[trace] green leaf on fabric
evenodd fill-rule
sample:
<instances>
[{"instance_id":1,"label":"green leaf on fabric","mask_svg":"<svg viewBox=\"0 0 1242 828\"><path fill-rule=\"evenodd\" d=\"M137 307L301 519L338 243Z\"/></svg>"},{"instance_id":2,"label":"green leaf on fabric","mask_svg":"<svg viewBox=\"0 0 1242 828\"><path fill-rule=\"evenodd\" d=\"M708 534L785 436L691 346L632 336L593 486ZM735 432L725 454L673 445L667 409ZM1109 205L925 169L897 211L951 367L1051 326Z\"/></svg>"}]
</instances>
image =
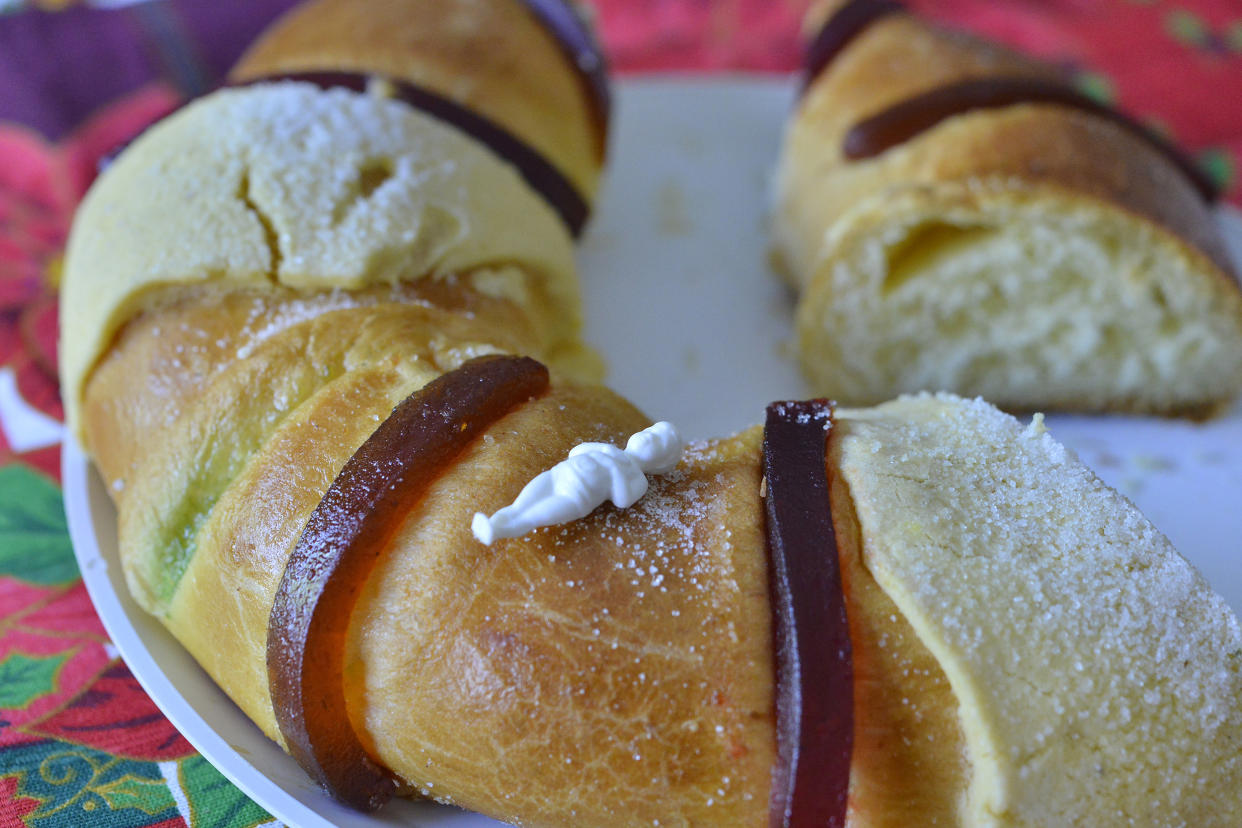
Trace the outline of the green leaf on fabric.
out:
<instances>
[{"instance_id":1,"label":"green leaf on fabric","mask_svg":"<svg viewBox=\"0 0 1242 828\"><path fill-rule=\"evenodd\" d=\"M148 785L167 787L159 765L154 762L126 760L101 751L52 739L7 746L0 758L5 773L17 773L18 784L15 797L37 800L38 806L23 817L27 828L147 828L152 825L179 823L177 808L171 792L162 797ZM4 820L5 791L0 787L0 826L9 826ZM145 809L158 807L162 799L166 806L163 811L148 813Z\"/></svg>"},{"instance_id":2,"label":"green leaf on fabric","mask_svg":"<svg viewBox=\"0 0 1242 828\"><path fill-rule=\"evenodd\" d=\"M1179 9L1168 13L1165 17L1164 23L1166 31L1175 39L1183 43L1194 46L1200 46L1206 44L1210 39L1210 29L1203 19L1197 15L1189 11Z\"/></svg>"},{"instance_id":3,"label":"green leaf on fabric","mask_svg":"<svg viewBox=\"0 0 1242 828\"><path fill-rule=\"evenodd\" d=\"M1079 91L1098 103L1109 105L1116 103L1116 89L1112 80L1105 75L1091 71L1081 71L1075 75L1075 85Z\"/></svg>"},{"instance_id":4,"label":"green leaf on fabric","mask_svg":"<svg viewBox=\"0 0 1242 828\"><path fill-rule=\"evenodd\" d=\"M231 783L201 756L197 755L179 762L180 774L184 792L191 809L191 824L198 828L249 828L271 822L273 818Z\"/></svg>"},{"instance_id":5,"label":"green leaf on fabric","mask_svg":"<svg viewBox=\"0 0 1242 828\"><path fill-rule=\"evenodd\" d=\"M29 583L48 586L70 583L79 577L79 571L72 551L59 488L44 476L24 466L14 464L0 468L0 575L9 575Z\"/></svg>"},{"instance_id":6,"label":"green leaf on fabric","mask_svg":"<svg viewBox=\"0 0 1242 828\"><path fill-rule=\"evenodd\" d=\"M1213 148L1204 151L1199 154L1197 159L1200 165L1214 182L1222 191L1228 189L1234 183L1237 172L1233 156L1224 150Z\"/></svg>"},{"instance_id":7,"label":"green leaf on fabric","mask_svg":"<svg viewBox=\"0 0 1242 828\"><path fill-rule=\"evenodd\" d=\"M150 815L157 815L177 805L166 783L161 779L150 779L130 774L126 775L94 788L94 792L101 796L113 810L136 809Z\"/></svg>"},{"instance_id":8,"label":"green leaf on fabric","mask_svg":"<svg viewBox=\"0 0 1242 828\"><path fill-rule=\"evenodd\" d=\"M50 656L29 656L20 652L13 652L0 663L0 708L20 709L26 707L31 701L56 689L58 672L69 656L68 652Z\"/></svg>"}]
</instances>

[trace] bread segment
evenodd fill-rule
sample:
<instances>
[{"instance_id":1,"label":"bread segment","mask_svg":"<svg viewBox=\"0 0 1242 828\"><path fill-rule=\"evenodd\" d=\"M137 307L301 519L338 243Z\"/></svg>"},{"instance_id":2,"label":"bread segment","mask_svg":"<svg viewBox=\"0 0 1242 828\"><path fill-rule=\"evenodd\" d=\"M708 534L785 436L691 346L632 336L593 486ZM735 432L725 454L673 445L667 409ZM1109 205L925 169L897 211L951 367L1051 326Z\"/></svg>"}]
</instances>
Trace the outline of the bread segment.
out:
<instances>
[{"instance_id":1,"label":"bread segment","mask_svg":"<svg viewBox=\"0 0 1242 828\"><path fill-rule=\"evenodd\" d=\"M506 418L434 487L409 519L374 579L351 628L365 688L358 714L384 760L424 793L521 824L577 826L680 825L767 825L769 779L775 751L771 633L761 512L758 429L693 448L676 472L654 479L648 493L629 510L603 506L584 519L485 547L470 538L470 515L504 506L532 478L585 439L617 443L648 422L611 394L561 389Z\"/></svg>"},{"instance_id":2,"label":"bread segment","mask_svg":"<svg viewBox=\"0 0 1242 828\"><path fill-rule=\"evenodd\" d=\"M982 402L923 395L840 416L840 463L862 528L863 562L943 669L956 697L973 774L962 824L1036 826L1173 825L1228 826L1242 820L1242 632L1227 605L1128 501L1104 485L1035 421L1026 427Z\"/></svg>"},{"instance_id":3,"label":"bread segment","mask_svg":"<svg viewBox=\"0 0 1242 828\"><path fill-rule=\"evenodd\" d=\"M192 104L149 130L102 175L79 209L67 251L63 319L64 329L82 332L66 339L61 358L69 424L80 431L80 398L87 375L121 324L178 285L281 286L303 290L356 289L512 266L520 278L503 287L535 320L549 350L574 350L580 323L579 289L573 270L572 242L556 214L508 164L460 132L395 100L296 83L279 83L217 92Z\"/></svg>"},{"instance_id":4,"label":"bread segment","mask_svg":"<svg viewBox=\"0 0 1242 828\"><path fill-rule=\"evenodd\" d=\"M810 84L790 121L776 175L773 242L785 275L799 292L798 347L800 360L816 391L848 404L873 405L901 393L942 390L982 396L1006 409L1110 411L1205 416L1242 393L1242 289L1214 222L1212 209L1185 173L1148 139L1109 118L1060 104L1024 103L959 113L876 155L852 160L843 152L846 135L861 121L927 92L969 80L1020 79L1067 84L1058 70L965 35L936 29L909 14L891 14L873 22Z\"/></svg>"},{"instance_id":5,"label":"bread segment","mask_svg":"<svg viewBox=\"0 0 1242 828\"><path fill-rule=\"evenodd\" d=\"M589 201L596 195L608 126L587 95L579 67L572 65L556 37L542 24L526 0L317 0L298 5L269 28L247 51L230 74L235 80L252 81L275 75L322 71L350 71L399 79L438 92L497 123L555 163Z\"/></svg>"}]
</instances>

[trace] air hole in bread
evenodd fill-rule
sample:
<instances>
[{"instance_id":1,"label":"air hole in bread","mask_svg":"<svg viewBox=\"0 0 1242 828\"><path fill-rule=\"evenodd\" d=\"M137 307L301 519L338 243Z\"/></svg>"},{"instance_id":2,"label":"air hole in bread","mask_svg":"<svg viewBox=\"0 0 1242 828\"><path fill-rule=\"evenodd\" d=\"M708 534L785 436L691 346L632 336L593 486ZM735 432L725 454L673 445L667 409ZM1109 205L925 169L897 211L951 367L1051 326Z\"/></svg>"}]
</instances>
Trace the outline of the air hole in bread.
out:
<instances>
[{"instance_id":1,"label":"air hole in bread","mask_svg":"<svg viewBox=\"0 0 1242 828\"><path fill-rule=\"evenodd\" d=\"M395 174L393 160L384 156L367 160L359 167L357 177L334 210L333 217L334 223L339 223L359 205L367 200Z\"/></svg>"},{"instance_id":2,"label":"air hole in bread","mask_svg":"<svg viewBox=\"0 0 1242 828\"><path fill-rule=\"evenodd\" d=\"M360 168L357 186L359 201L369 198L379 187L393 176L393 164L390 158L379 158L370 160Z\"/></svg>"},{"instance_id":3,"label":"air hole in bread","mask_svg":"<svg viewBox=\"0 0 1242 828\"><path fill-rule=\"evenodd\" d=\"M959 225L932 221L913 227L902 240L890 247L887 254L888 266L882 289L886 295L899 288L921 271L932 266L935 260L951 255L970 245L982 240L995 231L990 227L972 225Z\"/></svg>"}]
</instances>

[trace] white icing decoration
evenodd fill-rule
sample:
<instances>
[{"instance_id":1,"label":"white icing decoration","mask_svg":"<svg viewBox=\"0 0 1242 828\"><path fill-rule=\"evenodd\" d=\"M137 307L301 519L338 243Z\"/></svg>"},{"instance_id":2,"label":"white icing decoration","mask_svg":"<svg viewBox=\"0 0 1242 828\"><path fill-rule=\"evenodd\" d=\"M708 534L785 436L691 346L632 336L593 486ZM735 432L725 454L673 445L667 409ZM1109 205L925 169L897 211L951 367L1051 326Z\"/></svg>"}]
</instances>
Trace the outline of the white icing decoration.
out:
<instances>
[{"instance_id":1,"label":"white icing decoration","mask_svg":"<svg viewBox=\"0 0 1242 828\"><path fill-rule=\"evenodd\" d=\"M512 505L502 508L490 517L482 513L474 514L471 530L480 542L489 545L496 539L518 537L536 528L573 521L585 517L606 500L611 500L618 508L627 508L639 500L648 489L647 474L664 474L675 468L683 453L684 444L675 427L667 422L659 422L630 437L624 450L607 443L583 443L573 448L565 461L538 475L524 487Z\"/></svg>"}]
</instances>

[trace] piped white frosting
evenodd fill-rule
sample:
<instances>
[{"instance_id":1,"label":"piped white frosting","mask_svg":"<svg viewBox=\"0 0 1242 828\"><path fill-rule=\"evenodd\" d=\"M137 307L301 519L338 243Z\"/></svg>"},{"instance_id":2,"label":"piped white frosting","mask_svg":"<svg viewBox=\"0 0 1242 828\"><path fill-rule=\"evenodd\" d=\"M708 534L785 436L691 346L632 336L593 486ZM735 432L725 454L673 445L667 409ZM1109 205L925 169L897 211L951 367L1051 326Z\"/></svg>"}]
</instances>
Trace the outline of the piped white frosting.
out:
<instances>
[{"instance_id":1,"label":"piped white frosting","mask_svg":"<svg viewBox=\"0 0 1242 828\"><path fill-rule=\"evenodd\" d=\"M525 486L511 505L501 509L490 517L482 513L475 513L471 530L480 542L489 545L496 539L518 537L536 528L569 522L585 517L606 500L611 500L618 508L628 508L644 495L648 487L647 474L663 474L672 470L682 457L685 445L675 427L667 422L659 422L629 437L624 450L610 444L592 442L580 444L571 450L566 460L535 477Z\"/></svg>"}]
</instances>

